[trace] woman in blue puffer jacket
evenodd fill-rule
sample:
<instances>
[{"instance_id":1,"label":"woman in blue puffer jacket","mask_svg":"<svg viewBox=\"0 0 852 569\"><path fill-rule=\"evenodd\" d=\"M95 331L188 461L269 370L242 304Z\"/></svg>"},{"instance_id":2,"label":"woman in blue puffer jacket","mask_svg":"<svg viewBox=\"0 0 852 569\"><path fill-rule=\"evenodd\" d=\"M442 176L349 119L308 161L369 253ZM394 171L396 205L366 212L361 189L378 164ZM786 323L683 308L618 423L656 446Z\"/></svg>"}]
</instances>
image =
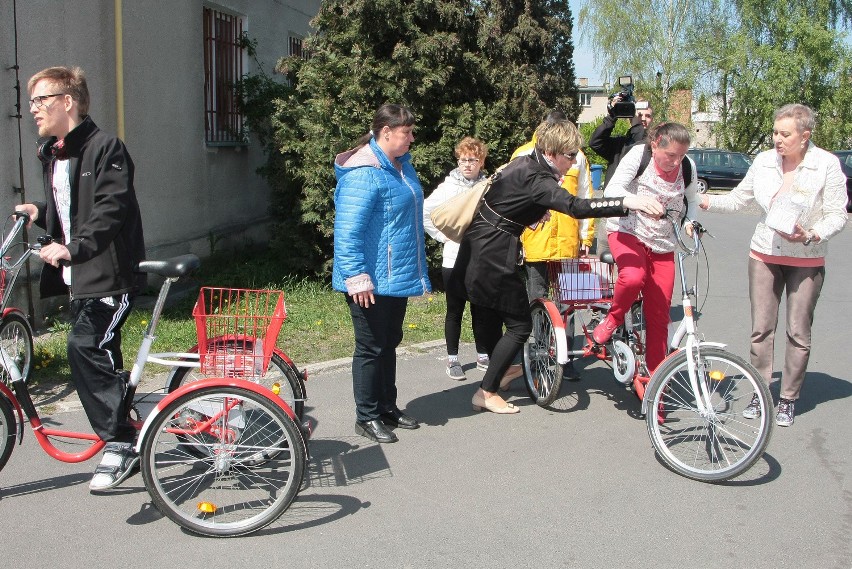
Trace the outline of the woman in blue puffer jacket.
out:
<instances>
[{"instance_id":1,"label":"woman in blue puffer jacket","mask_svg":"<svg viewBox=\"0 0 852 569\"><path fill-rule=\"evenodd\" d=\"M403 338L403 324L408 296L420 296L430 291L424 241L423 214L423 191L410 160L409 148L413 140L414 115L406 107L386 103L377 110L372 123L372 130L359 141L355 148L338 155L334 163L337 182L335 201L333 288L344 293L352 317L355 339L352 369L354 397L356 404L356 433L380 443L390 443L398 440L388 426L410 429L419 428L418 422L400 410L397 404L396 371L396 348Z\"/></svg>"}]
</instances>

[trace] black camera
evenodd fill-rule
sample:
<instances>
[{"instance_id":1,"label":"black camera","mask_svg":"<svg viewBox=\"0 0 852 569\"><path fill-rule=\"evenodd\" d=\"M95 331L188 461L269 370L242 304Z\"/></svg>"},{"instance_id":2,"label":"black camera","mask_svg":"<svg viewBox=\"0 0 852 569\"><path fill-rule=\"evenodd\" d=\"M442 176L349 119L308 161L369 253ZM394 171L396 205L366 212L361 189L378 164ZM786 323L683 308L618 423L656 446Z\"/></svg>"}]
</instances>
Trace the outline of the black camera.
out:
<instances>
[{"instance_id":1,"label":"black camera","mask_svg":"<svg viewBox=\"0 0 852 569\"><path fill-rule=\"evenodd\" d=\"M633 93L634 89L634 85L632 80L632 76L620 76L619 81L620 91L611 95L610 98L610 114L615 118L633 118L636 112L635 99ZM611 101L614 97L620 97L620 101L614 104Z\"/></svg>"}]
</instances>

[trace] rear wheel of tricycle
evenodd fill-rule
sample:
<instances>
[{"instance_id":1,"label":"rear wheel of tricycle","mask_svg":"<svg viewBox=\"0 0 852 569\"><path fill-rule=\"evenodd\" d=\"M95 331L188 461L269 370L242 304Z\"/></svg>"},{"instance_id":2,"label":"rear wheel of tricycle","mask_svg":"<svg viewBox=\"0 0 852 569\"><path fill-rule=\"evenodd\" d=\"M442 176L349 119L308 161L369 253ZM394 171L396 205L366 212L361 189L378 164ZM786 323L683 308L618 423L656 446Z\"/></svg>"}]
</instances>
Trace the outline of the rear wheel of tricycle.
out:
<instances>
[{"instance_id":1,"label":"rear wheel of tricycle","mask_svg":"<svg viewBox=\"0 0 852 569\"><path fill-rule=\"evenodd\" d=\"M228 537L248 534L264 527L276 520L290 505L298 492L306 466L305 442L295 421L277 404L263 395L240 387L208 386L177 397L153 419L142 446L142 472L144 481L154 503L162 513L187 530L202 535Z\"/></svg>"}]
</instances>

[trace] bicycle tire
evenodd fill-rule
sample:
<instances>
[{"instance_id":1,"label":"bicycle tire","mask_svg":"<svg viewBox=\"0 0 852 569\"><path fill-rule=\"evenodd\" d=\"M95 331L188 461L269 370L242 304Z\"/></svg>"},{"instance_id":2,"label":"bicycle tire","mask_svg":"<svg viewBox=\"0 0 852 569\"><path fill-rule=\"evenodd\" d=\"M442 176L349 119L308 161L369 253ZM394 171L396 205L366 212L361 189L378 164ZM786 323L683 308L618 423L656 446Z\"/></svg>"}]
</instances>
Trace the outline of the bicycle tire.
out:
<instances>
[{"instance_id":1,"label":"bicycle tire","mask_svg":"<svg viewBox=\"0 0 852 569\"><path fill-rule=\"evenodd\" d=\"M164 515L188 531L205 536L229 537L249 534L274 522L290 505L299 491L306 467L305 443L299 427L284 410L264 395L239 387L209 386L177 397L154 418L142 447L142 476L153 502ZM186 432L214 418L215 423L194 434ZM195 453L187 452L187 444L205 447L206 451ZM232 403L229 413L221 413L224 406ZM270 447L268 441L276 441Z\"/></svg>"},{"instance_id":2,"label":"bicycle tire","mask_svg":"<svg viewBox=\"0 0 852 569\"><path fill-rule=\"evenodd\" d=\"M0 346L13 360L24 379L29 377L34 357L33 340L33 334L29 323L20 313L12 312L3 317L0 323ZM11 379L6 367L0 364L0 376L3 382L9 385Z\"/></svg>"},{"instance_id":3,"label":"bicycle tire","mask_svg":"<svg viewBox=\"0 0 852 569\"><path fill-rule=\"evenodd\" d=\"M611 349L612 363L612 368L614 379L621 385L629 385L633 382L637 369L637 364L636 357L629 345L621 340L613 340Z\"/></svg>"},{"instance_id":4,"label":"bicycle tire","mask_svg":"<svg viewBox=\"0 0 852 569\"><path fill-rule=\"evenodd\" d=\"M698 380L708 385L711 394L712 412L703 418L699 412L689 380L687 353L683 350L665 360L654 374L646 392L646 425L653 445L658 455L670 469L688 478L708 482L724 481L741 475L760 459L768 444L773 430L771 397L768 387L757 370L743 359L720 348L702 346L697 364ZM761 404L761 417L752 420L744 419L742 413L751 401L753 394L757 394Z\"/></svg>"},{"instance_id":5,"label":"bicycle tire","mask_svg":"<svg viewBox=\"0 0 852 569\"><path fill-rule=\"evenodd\" d=\"M524 372L525 384L529 395L536 404L543 407L552 404L558 396L561 385L564 366L557 361L557 342L556 335L558 331L553 322L547 309L541 301L534 301L531 308L532 324L532 332L523 350L524 360Z\"/></svg>"},{"instance_id":6,"label":"bicycle tire","mask_svg":"<svg viewBox=\"0 0 852 569\"><path fill-rule=\"evenodd\" d=\"M306 390L301 374L283 358L277 354L273 352L267 372L259 379L259 383L270 390L275 382L280 385L279 397L289 405L300 421L303 417L304 403ZM202 374L199 367L189 367L175 366L166 389L170 394L182 385L209 377ZM221 341L223 349L239 345L240 351L251 354L254 346L252 340L241 340L237 343L233 340Z\"/></svg>"},{"instance_id":7,"label":"bicycle tire","mask_svg":"<svg viewBox=\"0 0 852 569\"><path fill-rule=\"evenodd\" d=\"M4 468L14 448L17 434L17 425L12 404L4 395L0 394L0 471Z\"/></svg>"}]
</instances>

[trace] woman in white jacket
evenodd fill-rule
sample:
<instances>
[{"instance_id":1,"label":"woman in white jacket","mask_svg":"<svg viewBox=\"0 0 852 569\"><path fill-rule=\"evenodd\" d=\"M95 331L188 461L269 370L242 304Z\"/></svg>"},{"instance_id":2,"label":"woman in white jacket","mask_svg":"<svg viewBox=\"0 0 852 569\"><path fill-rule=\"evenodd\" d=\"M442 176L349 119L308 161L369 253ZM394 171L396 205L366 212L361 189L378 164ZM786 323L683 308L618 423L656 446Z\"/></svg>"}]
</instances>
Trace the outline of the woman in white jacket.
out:
<instances>
[{"instance_id":1,"label":"woman in white jacket","mask_svg":"<svg viewBox=\"0 0 852 569\"><path fill-rule=\"evenodd\" d=\"M777 110L774 117L773 138L774 148L758 154L741 184L727 195L702 196L700 207L711 211L730 212L745 210L755 204L764 212L751 239L748 270L752 325L751 342L751 362L767 382L772 378L774 342L781 296L786 289L786 347L776 424L789 427L794 421L794 401L799 397L809 359L814 311L823 284L828 240L842 230L847 220L845 178L836 156L815 146L810 140L815 124L814 112L803 104L789 104ZM761 409L756 397L742 414L749 419L758 417Z\"/></svg>"},{"instance_id":2,"label":"woman in white jacket","mask_svg":"<svg viewBox=\"0 0 852 569\"><path fill-rule=\"evenodd\" d=\"M442 272L444 284L448 281L454 267L460 244L449 239L432 224L430 217L432 210L446 201L468 189L485 176L481 172L487 153L487 149L484 143L472 137L464 137L454 149L459 164L429 196L424 203L424 229L430 236L443 243L442 260ZM447 373L451 379L462 380L466 378L458 356L462 320L466 299L446 292L445 339L448 356ZM478 354L477 369L486 370L489 362L489 355L482 346L486 344L481 341L482 335L488 333L488 325L476 311L471 305L472 324ZM501 330L501 322L495 325Z\"/></svg>"}]
</instances>

